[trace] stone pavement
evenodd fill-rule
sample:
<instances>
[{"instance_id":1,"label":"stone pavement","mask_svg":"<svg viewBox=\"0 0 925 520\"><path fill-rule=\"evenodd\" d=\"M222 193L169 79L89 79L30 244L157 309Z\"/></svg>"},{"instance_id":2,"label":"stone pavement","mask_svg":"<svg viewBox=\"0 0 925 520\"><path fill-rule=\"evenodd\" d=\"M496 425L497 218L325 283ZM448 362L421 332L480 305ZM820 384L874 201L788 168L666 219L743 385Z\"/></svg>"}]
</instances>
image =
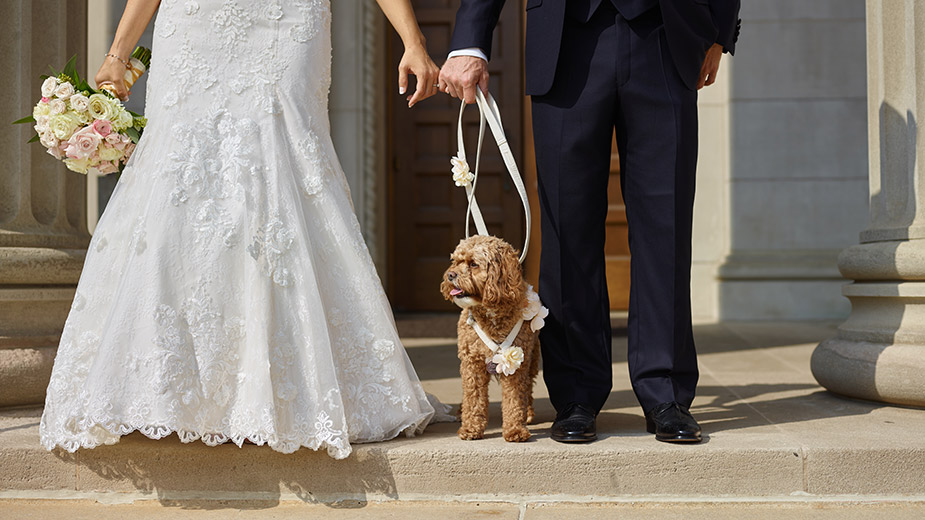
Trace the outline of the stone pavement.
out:
<instances>
[{"instance_id":1,"label":"stone pavement","mask_svg":"<svg viewBox=\"0 0 925 520\"><path fill-rule=\"evenodd\" d=\"M91 518L120 517L123 506L94 505L93 501L137 503L129 509L133 517L188 518L230 518L241 507L257 518L312 518L313 513L330 518L477 518L490 513L493 518L734 518L925 518L925 411L838 398L818 387L809 371L809 357L817 342L834 334L835 323L742 323L728 322L695 326L702 372L699 394L692 410L707 434L701 445L678 446L655 442L644 430L644 421L630 390L625 359L625 337L614 338L614 390L599 418L600 441L589 445L563 445L547 438L554 413L541 382L537 388L537 423L531 427L535 439L525 444L506 444L500 436L499 387L492 386L492 419L486 440L464 442L455 437L456 424L433 424L422 437L360 446L349 459L340 462L307 450L284 456L264 447L183 445L174 437L155 442L135 433L116 445L71 454L45 452L37 443L38 408L0 411L0 501L0 518ZM461 395L451 317L401 318L398 325L426 389L449 403L458 403ZM54 498L78 501L28 502Z\"/></svg>"},{"instance_id":2,"label":"stone pavement","mask_svg":"<svg viewBox=\"0 0 925 520\"><path fill-rule=\"evenodd\" d=\"M352 502L333 504L307 504L300 502L268 503L252 503L244 507L235 502L192 504L174 507L151 501L111 505L85 500L53 501L0 501L0 520L44 520L55 519L80 520L223 520L247 519L260 520L435 520L742 520L920 520L925 517L925 502L753 503L624 503L590 504L560 503L514 504L491 502L452 503L430 502Z\"/></svg>"}]
</instances>

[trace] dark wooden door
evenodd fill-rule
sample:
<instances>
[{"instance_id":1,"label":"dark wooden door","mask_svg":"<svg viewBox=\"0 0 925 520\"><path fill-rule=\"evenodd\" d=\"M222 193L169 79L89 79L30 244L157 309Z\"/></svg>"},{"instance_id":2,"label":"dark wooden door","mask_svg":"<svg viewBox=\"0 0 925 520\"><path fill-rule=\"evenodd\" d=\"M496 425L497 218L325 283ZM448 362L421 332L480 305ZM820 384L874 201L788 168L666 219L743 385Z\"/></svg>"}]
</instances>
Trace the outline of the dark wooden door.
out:
<instances>
[{"instance_id":1,"label":"dark wooden door","mask_svg":"<svg viewBox=\"0 0 925 520\"><path fill-rule=\"evenodd\" d=\"M606 273L611 310L620 311L628 310L629 305L630 271L630 255L628 241L627 222L624 204L620 187L620 176L618 151L615 140L612 145L610 176L608 187L608 200L609 204L606 225L606 240L605 247Z\"/></svg>"},{"instance_id":2,"label":"dark wooden door","mask_svg":"<svg viewBox=\"0 0 925 520\"><path fill-rule=\"evenodd\" d=\"M442 275L449 263L449 255L464 235L466 204L465 190L454 185L449 159L456 154L456 124L460 102L444 94L440 94L408 109L403 96L393 96L389 111L388 151L390 160L389 183L389 225L390 233L388 290L393 306L398 310L429 311L455 309L452 304L444 301L438 290ZM500 105L507 136L519 164L523 164L522 9L520 2L507 2L497 27L489 67L491 78L490 90ZM486 135L477 192L478 200L490 232L505 239L519 248L523 239L523 210L493 140ZM415 0L414 7L431 55L441 65L447 56L458 0ZM400 39L391 29L388 36L388 85L397 85L396 71L403 49ZM478 110L474 107L469 107L465 128L467 152L473 154L478 132Z\"/></svg>"}]
</instances>

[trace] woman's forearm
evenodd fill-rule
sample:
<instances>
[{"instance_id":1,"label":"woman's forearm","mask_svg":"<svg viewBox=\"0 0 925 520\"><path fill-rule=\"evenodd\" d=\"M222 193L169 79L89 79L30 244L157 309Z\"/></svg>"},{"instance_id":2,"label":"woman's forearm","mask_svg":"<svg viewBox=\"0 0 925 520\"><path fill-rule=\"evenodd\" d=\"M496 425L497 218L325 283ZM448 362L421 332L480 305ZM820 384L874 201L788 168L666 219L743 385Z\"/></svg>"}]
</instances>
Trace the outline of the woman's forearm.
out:
<instances>
[{"instance_id":1,"label":"woman's forearm","mask_svg":"<svg viewBox=\"0 0 925 520\"><path fill-rule=\"evenodd\" d=\"M128 60L142 34L159 6L160 0L128 0L117 30L110 52L123 59Z\"/></svg>"},{"instance_id":2,"label":"woman's forearm","mask_svg":"<svg viewBox=\"0 0 925 520\"><path fill-rule=\"evenodd\" d=\"M425 38L419 28L410 0L377 0L377 2L384 13L401 38L406 49L417 46L425 47Z\"/></svg>"}]
</instances>

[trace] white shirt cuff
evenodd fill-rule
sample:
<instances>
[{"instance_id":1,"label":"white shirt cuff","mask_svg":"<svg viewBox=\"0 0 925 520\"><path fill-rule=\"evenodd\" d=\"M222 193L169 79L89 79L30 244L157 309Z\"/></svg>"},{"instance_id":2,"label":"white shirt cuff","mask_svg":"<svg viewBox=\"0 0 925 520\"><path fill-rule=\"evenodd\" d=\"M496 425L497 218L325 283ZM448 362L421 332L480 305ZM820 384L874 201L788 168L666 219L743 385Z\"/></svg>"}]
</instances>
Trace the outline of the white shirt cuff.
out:
<instances>
[{"instance_id":1,"label":"white shirt cuff","mask_svg":"<svg viewBox=\"0 0 925 520\"><path fill-rule=\"evenodd\" d=\"M484 52L479 48L475 47L460 49L452 51L448 54L448 59L458 56L469 56L481 58L487 62L488 59Z\"/></svg>"}]
</instances>

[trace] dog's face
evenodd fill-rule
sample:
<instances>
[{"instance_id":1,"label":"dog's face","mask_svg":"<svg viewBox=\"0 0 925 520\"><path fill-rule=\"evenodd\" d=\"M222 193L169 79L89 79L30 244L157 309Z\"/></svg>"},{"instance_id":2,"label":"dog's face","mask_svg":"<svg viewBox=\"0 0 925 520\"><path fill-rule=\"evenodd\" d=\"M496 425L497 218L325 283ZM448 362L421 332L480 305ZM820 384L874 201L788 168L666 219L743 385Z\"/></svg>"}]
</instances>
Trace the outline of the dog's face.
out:
<instances>
[{"instance_id":1,"label":"dog's face","mask_svg":"<svg viewBox=\"0 0 925 520\"><path fill-rule=\"evenodd\" d=\"M451 256L451 264L445 273L441 285L441 291L445 299L452 301L462 308L467 308L480 305L494 309L518 303L523 295L523 273L518 258L518 252L506 242L496 237L477 235L461 241Z\"/></svg>"}]
</instances>

